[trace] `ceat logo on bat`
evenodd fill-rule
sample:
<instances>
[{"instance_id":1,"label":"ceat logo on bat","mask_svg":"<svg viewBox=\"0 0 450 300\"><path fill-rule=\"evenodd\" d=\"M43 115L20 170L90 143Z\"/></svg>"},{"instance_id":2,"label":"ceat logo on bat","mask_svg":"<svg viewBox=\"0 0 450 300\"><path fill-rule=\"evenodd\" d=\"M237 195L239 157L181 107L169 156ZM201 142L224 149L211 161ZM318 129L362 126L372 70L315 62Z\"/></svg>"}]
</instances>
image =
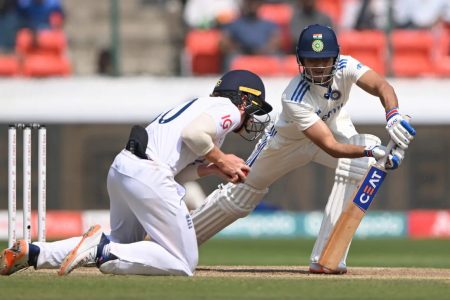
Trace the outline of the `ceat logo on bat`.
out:
<instances>
[{"instance_id":1,"label":"ceat logo on bat","mask_svg":"<svg viewBox=\"0 0 450 300\"><path fill-rule=\"evenodd\" d=\"M353 200L354 203L365 212L369 207L384 179L386 175L386 172L377 168L372 166L369 170L363 182L357 192Z\"/></svg>"}]
</instances>

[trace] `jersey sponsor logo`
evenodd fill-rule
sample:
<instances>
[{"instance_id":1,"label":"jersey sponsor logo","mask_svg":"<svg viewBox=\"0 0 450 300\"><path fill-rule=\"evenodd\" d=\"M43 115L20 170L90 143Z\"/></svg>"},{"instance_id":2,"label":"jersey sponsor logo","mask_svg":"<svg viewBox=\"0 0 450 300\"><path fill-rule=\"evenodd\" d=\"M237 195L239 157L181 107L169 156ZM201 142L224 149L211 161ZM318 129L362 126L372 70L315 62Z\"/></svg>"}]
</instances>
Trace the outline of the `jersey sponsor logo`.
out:
<instances>
[{"instance_id":1,"label":"jersey sponsor logo","mask_svg":"<svg viewBox=\"0 0 450 300\"><path fill-rule=\"evenodd\" d=\"M373 166L369 170L363 182L357 192L353 200L356 205L365 212L366 212L374 198L385 177L387 173Z\"/></svg>"},{"instance_id":2,"label":"jersey sponsor logo","mask_svg":"<svg viewBox=\"0 0 450 300\"><path fill-rule=\"evenodd\" d=\"M231 118L230 120L230 116L229 114L227 115L222 117L221 119L223 120L222 123L222 127L224 130L227 129L232 126L232 123L233 125Z\"/></svg>"},{"instance_id":3,"label":"jersey sponsor logo","mask_svg":"<svg viewBox=\"0 0 450 300\"><path fill-rule=\"evenodd\" d=\"M321 117L322 121L326 122L330 117L336 113L343 107L344 103L341 103L334 108L329 111ZM320 113L320 110L317 112Z\"/></svg>"}]
</instances>

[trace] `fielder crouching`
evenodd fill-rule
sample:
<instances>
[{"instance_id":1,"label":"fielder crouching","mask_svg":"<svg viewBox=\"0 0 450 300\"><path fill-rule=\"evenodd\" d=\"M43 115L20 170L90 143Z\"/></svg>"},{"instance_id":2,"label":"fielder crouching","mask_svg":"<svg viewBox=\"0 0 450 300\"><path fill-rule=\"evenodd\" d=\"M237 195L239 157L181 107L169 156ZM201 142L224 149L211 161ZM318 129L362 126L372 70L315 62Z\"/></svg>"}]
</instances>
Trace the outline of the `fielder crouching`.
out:
<instances>
[{"instance_id":1,"label":"fielder crouching","mask_svg":"<svg viewBox=\"0 0 450 300\"><path fill-rule=\"evenodd\" d=\"M226 136L233 131L250 140L256 139L270 120L268 113L273 109L265 100L265 90L263 82L256 74L243 70L235 70L227 73L218 81L211 96L199 98L182 103L173 109L161 114L147 128L133 127L127 146L116 157L109 171L107 182L110 205L110 217L111 233L107 236L98 224L93 226L82 236L49 243L18 241L10 248L3 250L0 254L0 274L9 275L30 266L38 269L49 268L59 268L58 275L67 275L76 268L95 263L102 273L112 274L163 275L193 275L198 261L198 251L196 238L190 214L183 200L185 191L180 182L210 175L220 176L231 182L243 182L249 169L244 160L234 155L222 152L220 148ZM150 236L152 240L144 240L145 235ZM262 116L258 120L255 115Z\"/></svg>"},{"instance_id":2,"label":"fielder crouching","mask_svg":"<svg viewBox=\"0 0 450 300\"><path fill-rule=\"evenodd\" d=\"M388 154L386 169L394 169L399 167L410 142L414 137L415 131L406 119L399 113L397 97L391 85L374 71L350 56L340 55L339 47L335 33L331 28L316 24L306 27L299 37L296 53L300 74L293 78L282 95L282 112L266 130L265 136L261 139L246 162L252 167L245 183L235 184L229 183L219 188L209 195L204 205L194 211L192 215L197 236L198 243L201 244L234 221L249 214L261 200L272 183L292 170L312 162L318 163L336 170L335 181L325 209L325 213L317 240L312 251L309 268L311 273L325 273L324 269L318 263L319 257L331 231L346 204L345 200L350 198L358 183L372 163ZM397 144L390 153L386 153L386 147L382 146L379 137L367 134L358 134L344 107L348 100L351 88L355 84L371 95L378 96L386 112L387 130L391 139ZM346 273L346 253L335 273Z\"/></svg>"}]
</instances>

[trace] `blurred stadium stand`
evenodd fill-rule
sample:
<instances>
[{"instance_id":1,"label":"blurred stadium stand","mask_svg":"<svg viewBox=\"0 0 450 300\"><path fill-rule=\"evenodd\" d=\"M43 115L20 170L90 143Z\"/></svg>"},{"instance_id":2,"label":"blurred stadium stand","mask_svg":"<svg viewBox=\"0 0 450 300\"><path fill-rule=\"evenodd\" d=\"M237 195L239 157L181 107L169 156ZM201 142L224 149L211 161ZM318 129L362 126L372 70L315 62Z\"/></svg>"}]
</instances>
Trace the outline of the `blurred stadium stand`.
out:
<instances>
[{"instance_id":1,"label":"blurred stadium stand","mask_svg":"<svg viewBox=\"0 0 450 300\"><path fill-rule=\"evenodd\" d=\"M34 37L32 32L28 29L22 29L17 33L16 48L16 54L18 54L20 58L20 74L31 77L62 76L69 75L71 72L71 67L66 54L67 46L65 33L61 29L44 30L37 32L36 37Z\"/></svg>"},{"instance_id":2,"label":"blurred stadium stand","mask_svg":"<svg viewBox=\"0 0 450 300\"><path fill-rule=\"evenodd\" d=\"M120 37L118 42L121 71L121 75L137 75L146 74L168 76L186 75L201 76L222 73L223 61L218 45L220 37L220 27L200 30L189 28L183 22L183 1L128 0L119 2L119 16L117 23L119 27ZM0 57L0 76L32 76L91 75L97 73L99 57L102 51L111 49L111 6L112 0L91 1L86 5L82 5L76 0L63 0L66 20L57 19L51 20L52 28L64 28L51 33L46 32L39 36L37 45L41 48L31 51L28 47L29 43L20 31L17 37L18 44L15 53L3 53ZM387 26L385 32L378 29L358 31L343 27L342 18L349 0L316 0L317 6L319 10L329 15L335 22L343 54L350 54L383 75L402 77L412 77L421 76L444 77L450 76L450 25L442 22L430 29L422 30L404 29L400 30ZM261 75L282 76L291 76L297 74L297 66L294 58L290 56L296 44L289 35L289 26L293 13L292 1L267 1L260 7L258 15L279 25L282 35L282 55L276 60L272 58L268 59L273 69L269 70L268 66L257 67L263 69ZM232 63L242 68L256 69L255 63L258 59L244 58L248 63L242 63L243 57Z\"/></svg>"},{"instance_id":3,"label":"blurred stadium stand","mask_svg":"<svg viewBox=\"0 0 450 300\"><path fill-rule=\"evenodd\" d=\"M185 73L194 75L217 74L221 72L221 68L222 60L219 48L220 32L219 30L212 29L210 30L193 30L187 33L184 52L184 57L186 68Z\"/></svg>"},{"instance_id":4,"label":"blurred stadium stand","mask_svg":"<svg viewBox=\"0 0 450 300\"><path fill-rule=\"evenodd\" d=\"M386 75L386 69L385 65L387 57L387 41L386 36L383 31L375 30L366 30L362 31L343 31L339 33L339 37L341 49L341 53L352 56L382 75Z\"/></svg>"},{"instance_id":5,"label":"blurred stadium stand","mask_svg":"<svg viewBox=\"0 0 450 300\"><path fill-rule=\"evenodd\" d=\"M433 75L434 67L433 52L435 48L434 37L432 32L423 30L394 30L390 36L390 40L392 47L392 70L394 75L402 77L418 76L423 75Z\"/></svg>"},{"instance_id":6,"label":"blurred stadium stand","mask_svg":"<svg viewBox=\"0 0 450 300\"><path fill-rule=\"evenodd\" d=\"M444 77L450 76L450 26L443 23L429 30L397 29L390 31L385 31L377 29L369 30L361 30L343 29L340 25L340 20L343 13L343 6L346 0L317 0L318 9L329 15L337 25L338 36L341 46L341 53L353 56L382 75L401 77L415 77L419 76ZM295 59L288 56L295 47L296 41L292 41L289 35L289 25L293 10L290 1L271 1L262 5L259 10L259 16L278 24L282 33L282 49L286 57L281 56L277 60L272 57L257 57L239 56L231 63L231 69L241 68L250 69L264 76L291 76L297 74L298 68L295 63ZM192 45L191 33L187 34L185 49L201 47L206 47L201 51L189 51L189 60L184 60L185 70L192 70L181 75L210 75L212 70L221 70L220 48L211 46L212 40L220 40L218 29L214 29L214 39L209 31L202 32L204 45ZM206 50L209 57L215 57L207 62L203 62ZM266 65L257 66L264 60ZM212 52L213 48L218 52ZM214 67L208 63L214 63ZM201 66L207 63L207 67Z\"/></svg>"},{"instance_id":7,"label":"blurred stadium stand","mask_svg":"<svg viewBox=\"0 0 450 300\"><path fill-rule=\"evenodd\" d=\"M290 22L293 15L293 11L292 6L287 3L269 3L261 5L258 13L261 18L271 21L278 25L280 29L281 35L281 49L287 53L291 52L292 48L292 44L290 32Z\"/></svg>"}]
</instances>

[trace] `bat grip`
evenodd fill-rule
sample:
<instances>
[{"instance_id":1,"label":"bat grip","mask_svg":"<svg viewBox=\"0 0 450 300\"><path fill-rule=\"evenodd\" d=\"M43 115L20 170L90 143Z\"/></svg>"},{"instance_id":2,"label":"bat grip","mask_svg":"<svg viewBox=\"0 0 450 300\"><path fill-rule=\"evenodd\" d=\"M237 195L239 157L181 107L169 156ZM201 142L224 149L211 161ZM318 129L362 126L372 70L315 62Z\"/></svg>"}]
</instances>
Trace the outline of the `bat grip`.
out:
<instances>
[{"instance_id":1,"label":"bat grip","mask_svg":"<svg viewBox=\"0 0 450 300\"><path fill-rule=\"evenodd\" d=\"M388 144L386 148L386 155L379 159L377 163L381 166L383 166L384 167L387 161L389 155L392 149L396 146L395 142L391 139Z\"/></svg>"}]
</instances>

